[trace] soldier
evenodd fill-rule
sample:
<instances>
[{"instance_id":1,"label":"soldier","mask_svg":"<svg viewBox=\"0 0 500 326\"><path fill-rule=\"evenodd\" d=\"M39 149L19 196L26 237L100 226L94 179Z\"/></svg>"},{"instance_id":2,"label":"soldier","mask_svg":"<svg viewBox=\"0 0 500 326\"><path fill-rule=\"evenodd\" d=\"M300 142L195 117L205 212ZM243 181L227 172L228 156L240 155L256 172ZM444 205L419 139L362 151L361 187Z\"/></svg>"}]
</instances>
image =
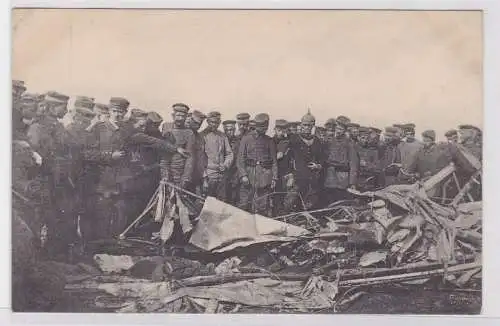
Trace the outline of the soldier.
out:
<instances>
[{"instance_id":1,"label":"soldier","mask_svg":"<svg viewBox=\"0 0 500 326\"><path fill-rule=\"evenodd\" d=\"M318 138L312 135L312 130L315 124L315 117L308 113L301 118L301 124L300 133L295 135L290 135L290 146L294 171L294 178L298 192L300 195L301 205L303 209L308 210L315 207L319 204L319 192L321 189L321 175L324 159L323 146Z\"/></svg>"},{"instance_id":2,"label":"soldier","mask_svg":"<svg viewBox=\"0 0 500 326\"><path fill-rule=\"evenodd\" d=\"M206 117L203 113L197 110L194 110L191 115L190 128L192 130L194 138L193 155L193 163L194 167L190 185L189 184L188 190L201 195L203 192L202 185L206 182L208 185L208 180L204 180L208 177L205 175L207 164L207 156L205 150L205 141L203 136L198 132Z\"/></svg>"},{"instance_id":3,"label":"soldier","mask_svg":"<svg viewBox=\"0 0 500 326\"><path fill-rule=\"evenodd\" d=\"M352 122L347 125L347 130L349 138L350 139L355 143L357 143L358 142L359 132L360 125L356 123L352 123Z\"/></svg>"},{"instance_id":4,"label":"soldier","mask_svg":"<svg viewBox=\"0 0 500 326\"><path fill-rule=\"evenodd\" d=\"M225 185L223 181L225 173L231 166L233 162L234 156L230 145L228 139L224 133L218 130L221 123L221 116L219 112L214 111L207 114L207 128L201 132L201 134L205 142L205 151L208 160L207 163L206 174L208 183L204 185L207 195L223 200L225 199Z\"/></svg>"},{"instance_id":5,"label":"soldier","mask_svg":"<svg viewBox=\"0 0 500 326\"><path fill-rule=\"evenodd\" d=\"M325 143L327 138L326 133L326 128L319 126L318 125L315 129L315 134L318 139L323 143Z\"/></svg>"},{"instance_id":6,"label":"soldier","mask_svg":"<svg viewBox=\"0 0 500 326\"><path fill-rule=\"evenodd\" d=\"M26 139L26 134L29 127L31 125L37 120L38 116L38 108L39 96L36 94L24 93L18 101L18 109L15 110L16 114L13 114L14 124L14 133L16 133L16 138L23 137L21 138Z\"/></svg>"},{"instance_id":7,"label":"soldier","mask_svg":"<svg viewBox=\"0 0 500 326\"><path fill-rule=\"evenodd\" d=\"M293 165L292 152L290 148L290 139L287 134L288 122L282 119L278 119L275 123L275 133L273 138L277 149L278 173L278 181L276 187L277 194L274 197L274 203L273 207L274 211L274 215L283 215L291 212L296 201L297 197L297 192L296 185L293 173Z\"/></svg>"},{"instance_id":8,"label":"soldier","mask_svg":"<svg viewBox=\"0 0 500 326\"><path fill-rule=\"evenodd\" d=\"M385 128L384 139L383 143L380 145L381 157L381 172L379 181L380 185L387 186L392 185L397 183L398 179L399 172L401 165L401 153L399 149L399 145L400 141L397 128L391 126Z\"/></svg>"},{"instance_id":9,"label":"soldier","mask_svg":"<svg viewBox=\"0 0 500 326\"><path fill-rule=\"evenodd\" d=\"M288 135L296 135L297 133L297 129L300 122L289 122L288 127Z\"/></svg>"},{"instance_id":10,"label":"soldier","mask_svg":"<svg viewBox=\"0 0 500 326\"><path fill-rule=\"evenodd\" d=\"M12 100L13 108L16 108L16 105L17 103L20 99L22 95L27 89L27 88L24 81L18 80L13 80L12 83Z\"/></svg>"},{"instance_id":11,"label":"soldier","mask_svg":"<svg viewBox=\"0 0 500 326\"><path fill-rule=\"evenodd\" d=\"M324 181L326 201L325 204L349 198L347 188L355 188L357 181L357 176L359 168L359 159L353 142L346 136L347 125L341 122L346 120L338 119L335 130L335 137L326 144L326 151L325 155L326 159L325 182Z\"/></svg>"},{"instance_id":12,"label":"soldier","mask_svg":"<svg viewBox=\"0 0 500 326\"><path fill-rule=\"evenodd\" d=\"M193 162L194 136L192 130L185 127L185 122L190 109L185 103L177 103L172 106L173 111L172 115L173 121L173 127L164 130L163 134L166 139L183 149L188 153L187 157L179 154L167 155L162 156L161 167L162 178L183 188L188 188L192 181L192 176L194 167Z\"/></svg>"},{"instance_id":13,"label":"soldier","mask_svg":"<svg viewBox=\"0 0 500 326\"><path fill-rule=\"evenodd\" d=\"M233 162L231 166L226 173L225 180L226 178L225 187L225 198L226 202L232 205L237 205L238 201L239 183L239 178L236 163L236 157L234 157ZM227 137L233 153L233 157L237 155L239 146L240 138L235 135L235 127L236 121L232 120L225 120L223 123L224 132Z\"/></svg>"},{"instance_id":14,"label":"soldier","mask_svg":"<svg viewBox=\"0 0 500 326\"><path fill-rule=\"evenodd\" d=\"M366 127L359 127L359 140L357 148L359 160L359 166L358 187L360 191L372 191L376 189L378 185L378 176L380 172L380 152L378 146L374 146L370 141L370 129Z\"/></svg>"},{"instance_id":15,"label":"soldier","mask_svg":"<svg viewBox=\"0 0 500 326\"><path fill-rule=\"evenodd\" d=\"M448 143L450 143L457 144L459 140L458 137L458 131L455 129L450 129L452 130L448 130L445 134L445 138L446 137Z\"/></svg>"},{"instance_id":16,"label":"soldier","mask_svg":"<svg viewBox=\"0 0 500 326\"><path fill-rule=\"evenodd\" d=\"M410 124L400 125L403 133L403 139L399 145L399 150L401 154L401 164L403 169L406 170L413 160L418 151L423 147L423 144L415 138L415 124L409 123Z\"/></svg>"},{"instance_id":17,"label":"soldier","mask_svg":"<svg viewBox=\"0 0 500 326\"><path fill-rule=\"evenodd\" d=\"M241 139L249 130L249 124L250 116L248 113L245 112L237 114L236 118L238 126L238 137Z\"/></svg>"},{"instance_id":18,"label":"soldier","mask_svg":"<svg viewBox=\"0 0 500 326\"><path fill-rule=\"evenodd\" d=\"M482 145L480 141L481 135L481 129L475 126L466 124L466 125L459 125L460 144L464 147L478 159L481 161L482 159Z\"/></svg>"},{"instance_id":19,"label":"soldier","mask_svg":"<svg viewBox=\"0 0 500 326\"><path fill-rule=\"evenodd\" d=\"M255 116L256 130L249 133L242 138L237 159L237 165L240 178L240 197L239 208L262 214L267 215L269 198L268 194L274 189L278 176L278 171L276 147L272 139L266 133L269 126L269 115L262 113Z\"/></svg>"},{"instance_id":20,"label":"soldier","mask_svg":"<svg viewBox=\"0 0 500 326\"><path fill-rule=\"evenodd\" d=\"M50 203L45 208L45 219L50 233L49 238L53 255L57 255L56 259L67 259L71 254L70 249L76 240L76 219L78 206L75 201L77 190L72 174L73 159L72 155L74 148L69 134L58 120L66 116L69 97L63 94L51 91L46 94L41 106L46 114L28 128L28 138L31 145L43 157L43 174L47 181L48 191L50 195Z\"/></svg>"}]
</instances>

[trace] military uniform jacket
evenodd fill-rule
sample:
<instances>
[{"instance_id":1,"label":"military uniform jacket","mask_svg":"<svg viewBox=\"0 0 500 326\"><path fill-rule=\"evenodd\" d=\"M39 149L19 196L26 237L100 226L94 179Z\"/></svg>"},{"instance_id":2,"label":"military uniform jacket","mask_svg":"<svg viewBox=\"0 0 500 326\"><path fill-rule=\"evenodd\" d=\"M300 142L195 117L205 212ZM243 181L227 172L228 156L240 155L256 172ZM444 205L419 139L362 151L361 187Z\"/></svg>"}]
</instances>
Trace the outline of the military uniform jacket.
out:
<instances>
[{"instance_id":1,"label":"military uniform jacket","mask_svg":"<svg viewBox=\"0 0 500 326\"><path fill-rule=\"evenodd\" d=\"M420 178L426 178L431 176L435 174L452 162L454 156L450 146L447 144L444 143L440 144L435 144L427 148L421 148L418 152L415 158L408 168L409 173L418 173Z\"/></svg>"},{"instance_id":2,"label":"military uniform jacket","mask_svg":"<svg viewBox=\"0 0 500 326\"><path fill-rule=\"evenodd\" d=\"M190 156L187 158L182 157L179 153L175 153L172 155L162 155L161 164L161 171L162 177L176 184L183 182L187 183L191 182L194 169L194 135L192 130L185 128L175 128L166 130L164 138L178 147L186 149Z\"/></svg>"},{"instance_id":3,"label":"military uniform jacket","mask_svg":"<svg viewBox=\"0 0 500 326\"><path fill-rule=\"evenodd\" d=\"M240 137L235 136L229 139L228 139L234 155L233 163L227 172L228 176L228 180L231 184L235 185L239 184L239 176L237 166L237 156L239 151L239 147L241 139Z\"/></svg>"},{"instance_id":4,"label":"military uniform jacket","mask_svg":"<svg viewBox=\"0 0 500 326\"><path fill-rule=\"evenodd\" d=\"M380 173L380 152L378 147L372 146L365 146L357 145L356 148L358 153L359 161L359 176L365 177L369 177Z\"/></svg>"},{"instance_id":5,"label":"military uniform jacket","mask_svg":"<svg viewBox=\"0 0 500 326\"><path fill-rule=\"evenodd\" d=\"M193 131L194 140L193 153L193 166L194 164L192 179L193 184L200 184L203 178L206 176L205 173L207 165L207 156L205 150L205 141L202 135L196 131Z\"/></svg>"},{"instance_id":6,"label":"military uniform jacket","mask_svg":"<svg viewBox=\"0 0 500 326\"><path fill-rule=\"evenodd\" d=\"M258 135L256 131L252 131L245 135L241 140L239 147L237 162L238 173L241 178L245 176L249 178L250 184L256 188L264 188L269 186L274 178L276 181L278 177L278 168L276 152L276 146L272 138L266 135Z\"/></svg>"},{"instance_id":7,"label":"military uniform jacket","mask_svg":"<svg viewBox=\"0 0 500 326\"><path fill-rule=\"evenodd\" d=\"M212 131L206 129L200 133L204 139L205 143L205 150L207 157L207 162L206 175L210 178L218 178L223 177L219 169L219 166L224 166L226 171L230 168L232 164L234 159L234 155L231 146L227 137L224 133L218 130L212 132Z\"/></svg>"},{"instance_id":8,"label":"military uniform jacket","mask_svg":"<svg viewBox=\"0 0 500 326\"><path fill-rule=\"evenodd\" d=\"M289 137L281 138L274 137L273 140L275 141L277 149L277 153L281 153L283 158L278 159L278 174L279 178L280 178L293 172L293 164L292 151L290 148L290 141Z\"/></svg>"},{"instance_id":9,"label":"military uniform jacket","mask_svg":"<svg viewBox=\"0 0 500 326\"><path fill-rule=\"evenodd\" d=\"M415 140L411 142L402 142L398 145L400 153L401 153L401 160L402 168L406 170L410 164L414 161L415 157L420 149L424 146L423 145L420 141L416 140Z\"/></svg>"},{"instance_id":10,"label":"military uniform jacket","mask_svg":"<svg viewBox=\"0 0 500 326\"><path fill-rule=\"evenodd\" d=\"M289 137L292 162L295 180L297 180L298 185L318 182L320 175L320 171L312 171L308 166L308 164L313 163L324 165L324 146L318 138L314 137L309 140L307 140L296 134L289 135Z\"/></svg>"},{"instance_id":11,"label":"military uniform jacket","mask_svg":"<svg viewBox=\"0 0 500 326\"><path fill-rule=\"evenodd\" d=\"M325 183L325 187L330 188L336 188L345 189L352 185L356 184L359 167L359 158L353 142L347 138L344 137L340 139L336 138L331 138L326 145Z\"/></svg>"}]
</instances>

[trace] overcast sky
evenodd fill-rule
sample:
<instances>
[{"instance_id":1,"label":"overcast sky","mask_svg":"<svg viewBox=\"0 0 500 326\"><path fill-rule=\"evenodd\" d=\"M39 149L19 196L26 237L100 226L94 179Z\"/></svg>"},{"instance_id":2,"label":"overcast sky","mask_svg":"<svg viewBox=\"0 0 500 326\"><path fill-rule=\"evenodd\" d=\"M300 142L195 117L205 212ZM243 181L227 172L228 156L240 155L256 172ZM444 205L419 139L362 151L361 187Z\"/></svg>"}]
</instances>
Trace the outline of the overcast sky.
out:
<instances>
[{"instance_id":1,"label":"overcast sky","mask_svg":"<svg viewBox=\"0 0 500 326\"><path fill-rule=\"evenodd\" d=\"M101 102L107 102L110 96L125 96L134 106L147 110L155 110L168 119L172 103L183 102L202 111L219 110L225 118L234 118L237 112L246 111L252 114L268 112L273 120L280 118L299 120L309 106L319 122L343 114L364 125L384 126L400 122L415 122L418 132L434 128L439 135L461 123L471 123L482 127L482 55L482 18L480 12L326 11L215 11L121 10L18 9L13 12L13 78L25 80L30 91L37 92L56 90L72 96L85 95L94 97Z\"/></svg>"}]
</instances>

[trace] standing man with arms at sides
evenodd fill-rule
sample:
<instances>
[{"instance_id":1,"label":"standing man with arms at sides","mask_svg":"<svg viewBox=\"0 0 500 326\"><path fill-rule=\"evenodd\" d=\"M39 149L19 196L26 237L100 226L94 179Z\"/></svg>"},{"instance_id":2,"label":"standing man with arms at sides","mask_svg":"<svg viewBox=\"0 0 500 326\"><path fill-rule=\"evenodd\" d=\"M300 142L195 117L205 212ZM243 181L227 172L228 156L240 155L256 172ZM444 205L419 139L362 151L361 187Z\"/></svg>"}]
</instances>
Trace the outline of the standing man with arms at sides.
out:
<instances>
[{"instance_id":1,"label":"standing man with arms at sides","mask_svg":"<svg viewBox=\"0 0 500 326\"><path fill-rule=\"evenodd\" d=\"M269 193L273 191L278 177L278 171L276 146L272 138L266 135L269 125L269 115L262 113L255 116L256 130L249 133L242 138L239 148L239 153L237 159L238 172L240 176L240 195L239 208L256 213L264 215L268 215L269 205Z\"/></svg>"},{"instance_id":2,"label":"standing man with arms at sides","mask_svg":"<svg viewBox=\"0 0 500 326\"><path fill-rule=\"evenodd\" d=\"M29 127L27 134L29 143L42 157L42 174L45 178L48 189L49 199L44 208L44 222L47 226L49 255L55 259L70 260L72 253L72 247L77 240L77 222L76 218L78 209L75 199L78 194L75 181L72 174L74 147L71 137L59 120L63 118L68 111L69 96L52 91L47 93L41 105L44 116Z\"/></svg>"},{"instance_id":3,"label":"standing man with arms at sides","mask_svg":"<svg viewBox=\"0 0 500 326\"><path fill-rule=\"evenodd\" d=\"M292 151L290 148L290 139L287 133L288 124L287 120L279 119L275 121L275 131L273 139L276 144L277 151L278 171L278 181L276 187L277 194L274 197L273 216L284 215L291 212L296 201L297 197L297 192L295 180L293 172L293 166Z\"/></svg>"},{"instance_id":4,"label":"standing man with arms at sides","mask_svg":"<svg viewBox=\"0 0 500 326\"><path fill-rule=\"evenodd\" d=\"M309 210L317 207L320 200L320 192L322 189L321 180L324 158L324 148L319 139L312 134L312 130L315 124L315 117L308 112L301 120L300 132L294 135L290 135L290 146L293 163L294 179L299 195L299 200L301 205L301 209Z\"/></svg>"},{"instance_id":5,"label":"standing man with arms at sides","mask_svg":"<svg viewBox=\"0 0 500 326\"><path fill-rule=\"evenodd\" d=\"M379 182L380 185L384 187L398 183L398 178L399 172L401 165L401 153L399 147L400 140L398 134L398 129L394 127L385 127L384 140L380 147L381 155L381 172Z\"/></svg>"},{"instance_id":6,"label":"standing man with arms at sides","mask_svg":"<svg viewBox=\"0 0 500 326\"><path fill-rule=\"evenodd\" d=\"M347 125L348 138L356 144L357 144L359 136L359 131L360 125L352 122Z\"/></svg>"},{"instance_id":7,"label":"standing man with arms at sides","mask_svg":"<svg viewBox=\"0 0 500 326\"><path fill-rule=\"evenodd\" d=\"M197 110L193 110L191 117L189 126L193 133L194 140L193 153L193 165L194 165L192 178L188 190L199 195L203 195L203 186L206 178L207 156L205 150L205 141L202 135L198 132L202 124L206 117L203 113ZM208 180L206 180L206 184L208 184Z\"/></svg>"},{"instance_id":8,"label":"standing man with arms at sides","mask_svg":"<svg viewBox=\"0 0 500 326\"><path fill-rule=\"evenodd\" d=\"M347 125L337 120L335 131L335 137L329 140L326 146L326 159L325 184L324 182L326 200L324 204L330 204L337 201L349 198L347 188L355 188L357 181L359 166L359 158L353 142L346 135Z\"/></svg>"},{"instance_id":9,"label":"standing man with arms at sides","mask_svg":"<svg viewBox=\"0 0 500 326\"><path fill-rule=\"evenodd\" d=\"M401 126L403 134L403 138L399 145L399 150L401 154L401 161L402 167L405 171L414 159L419 150L423 147L423 144L415 138L415 124L411 123L402 125Z\"/></svg>"},{"instance_id":10,"label":"standing man with arms at sides","mask_svg":"<svg viewBox=\"0 0 500 326\"><path fill-rule=\"evenodd\" d=\"M236 127L236 121L232 120L226 120L223 122L224 132L228 140L230 145L234 156L232 165L231 166L226 173L225 180L225 198L226 202L232 205L237 205L238 201L239 183L239 178L236 163L236 157L238 153L240 138L235 135Z\"/></svg>"},{"instance_id":11,"label":"standing man with arms at sides","mask_svg":"<svg viewBox=\"0 0 500 326\"><path fill-rule=\"evenodd\" d=\"M176 144L177 148L182 148L186 152L188 156L175 153L172 155L163 155L161 161L161 170L162 178L182 188L189 188L194 167L193 159L194 137L192 130L185 127L185 122L190 109L185 103L175 103L172 107L173 128L164 128L163 133L165 139L172 143Z\"/></svg>"},{"instance_id":12,"label":"standing man with arms at sides","mask_svg":"<svg viewBox=\"0 0 500 326\"><path fill-rule=\"evenodd\" d=\"M207 114L207 122L208 126L201 133L205 142L205 151L208 159L207 164L206 173L208 184L206 185L207 195L223 200L225 196L224 191L223 177L226 172L232 165L234 156L230 145L228 139L224 133L218 130L221 123L221 116L219 112L214 111Z\"/></svg>"}]
</instances>

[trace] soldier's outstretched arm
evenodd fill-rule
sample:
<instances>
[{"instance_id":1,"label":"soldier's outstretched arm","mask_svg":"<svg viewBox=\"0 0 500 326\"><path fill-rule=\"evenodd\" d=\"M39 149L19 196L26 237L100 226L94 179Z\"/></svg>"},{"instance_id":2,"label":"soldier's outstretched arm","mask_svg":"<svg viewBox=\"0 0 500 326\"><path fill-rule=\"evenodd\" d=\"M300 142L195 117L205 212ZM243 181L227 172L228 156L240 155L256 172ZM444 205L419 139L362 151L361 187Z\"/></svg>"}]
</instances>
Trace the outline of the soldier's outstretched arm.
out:
<instances>
[{"instance_id":1,"label":"soldier's outstretched arm","mask_svg":"<svg viewBox=\"0 0 500 326\"><path fill-rule=\"evenodd\" d=\"M128 142L133 145L147 145L158 150L162 150L168 152L174 153L177 152L177 147L171 142L165 139L160 139L145 134L141 132L135 132L129 137Z\"/></svg>"}]
</instances>

